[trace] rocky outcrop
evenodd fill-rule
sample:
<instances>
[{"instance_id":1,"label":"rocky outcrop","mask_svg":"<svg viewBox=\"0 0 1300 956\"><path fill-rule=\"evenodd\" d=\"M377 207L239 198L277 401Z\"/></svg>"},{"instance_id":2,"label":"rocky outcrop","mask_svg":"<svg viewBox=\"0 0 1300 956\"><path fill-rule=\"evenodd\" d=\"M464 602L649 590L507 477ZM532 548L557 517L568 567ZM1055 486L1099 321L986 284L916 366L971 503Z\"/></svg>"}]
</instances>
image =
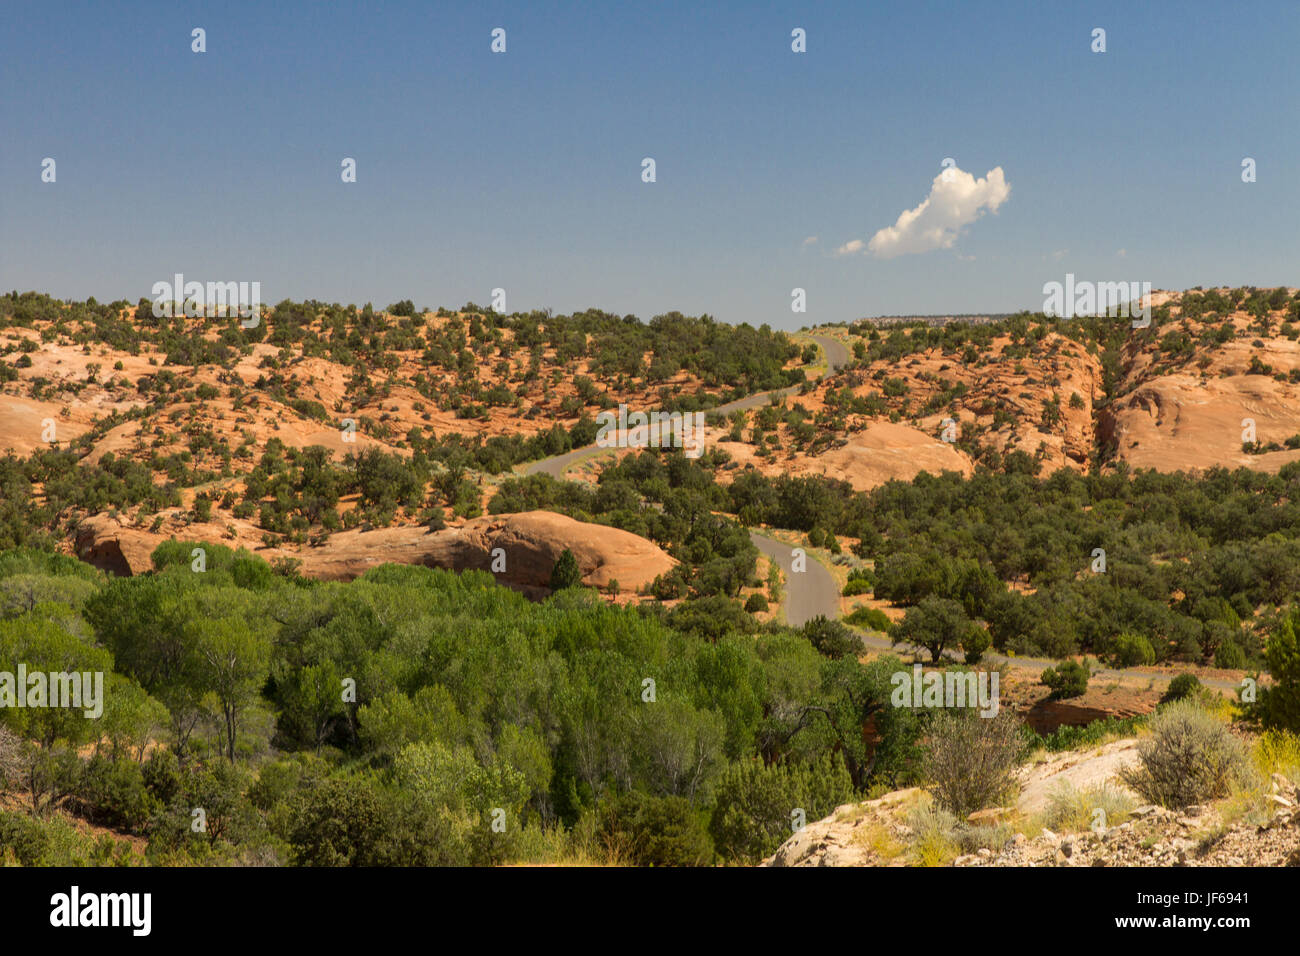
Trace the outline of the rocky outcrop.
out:
<instances>
[{"instance_id":1,"label":"rocky outcrop","mask_svg":"<svg viewBox=\"0 0 1300 956\"><path fill-rule=\"evenodd\" d=\"M1251 806L1238 805L1239 798L1176 809L1143 804L1106 825L1070 833L1057 833L1041 825L1053 791L1063 785L1082 792L1101 785L1133 797L1116 778L1120 772L1137 761L1136 740L1130 738L1088 750L1051 755L1049 759L1023 768L1018 776L1021 789L1015 806L997 807L974 812L962 826L969 836L979 830L978 848L952 849L945 860L955 866L1154 866L1300 866L1300 786L1277 772L1251 798ZM874 800L842 806L825 819L810 823L788 838L762 866L902 866L916 863L912 812L922 808L928 798L921 789L913 788L890 793Z\"/></svg>"},{"instance_id":2,"label":"rocky outcrop","mask_svg":"<svg viewBox=\"0 0 1300 956\"><path fill-rule=\"evenodd\" d=\"M75 553L82 560L100 569L119 576L128 576L152 570L151 553L167 537L123 526L117 519L105 514L97 514L81 519L76 534Z\"/></svg>"},{"instance_id":3,"label":"rocky outcrop","mask_svg":"<svg viewBox=\"0 0 1300 956\"><path fill-rule=\"evenodd\" d=\"M529 593L545 593L554 564L566 548L573 552L586 585L604 587L615 580L623 590L636 590L671 568L675 561L653 543L627 531L576 520L553 512L536 511L474 519L461 527L432 531L420 526L345 531L332 535L320 546L296 552L267 548L256 551L263 558L292 557L301 561L303 575L326 580L350 580L384 563L418 564L455 570L479 569L491 572L496 557L498 581ZM152 569L151 553L167 536L125 527L109 515L95 515L81 521L77 535L77 554L86 561L117 574L136 574ZM195 526L185 539L227 544L204 526Z\"/></svg>"},{"instance_id":4,"label":"rocky outcrop","mask_svg":"<svg viewBox=\"0 0 1300 956\"><path fill-rule=\"evenodd\" d=\"M1119 780L1119 773L1139 763L1136 739L1124 739L1084 752L1070 751L1054 754L1039 763L1021 769L1018 778L1020 790L1015 809L1024 816L1041 812L1048 806L1053 792L1063 785L1079 790L1097 786L1107 786L1119 792L1130 793Z\"/></svg>"},{"instance_id":5,"label":"rocky outcrop","mask_svg":"<svg viewBox=\"0 0 1300 956\"><path fill-rule=\"evenodd\" d=\"M774 855L763 862L762 866L781 867L830 867L882 865L870 848L859 836L864 826L898 808L913 802L922 796L923 791L916 787L890 793L860 805L844 805L824 820L807 824L778 848Z\"/></svg>"},{"instance_id":6,"label":"rocky outcrop","mask_svg":"<svg viewBox=\"0 0 1300 956\"><path fill-rule=\"evenodd\" d=\"M1099 693L1096 700L1054 700L1049 697L1038 701L1020 714L1022 720L1037 733L1044 736L1049 735L1063 726L1081 727L1096 721L1111 718L1121 719L1148 713L1153 709L1152 705L1143 706L1117 705L1105 701Z\"/></svg>"},{"instance_id":7,"label":"rocky outcrop","mask_svg":"<svg viewBox=\"0 0 1300 956\"><path fill-rule=\"evenodd\" d=\"M887 422L872 422L863 430L852 435L845 445L826 452L810 462L810 470L817 469L827 477L846 481L856 490L869 490L895 479L909 481L922 471L937 475L944 471L953 471L969 478L974 469L970 458L953 444L937 440L932 435L911 426Z\"/></svg>"},{"instance_id":8,"label":"rocky outcrop","mask_svg":"<svg viewBox=\"0 0 1300 956\"><path fill-rule=\"evenodd\" d=\"M623 589L637 589L673 567L674 562L662 549L640 536L616 528L578 521L555 512L538 511L507 515L482 517L468 522L462 527L430 532L422 528L389 528L333 534L322 546L300 553L305 575L330 580L349 580L382 563L420 564L457 570L477 569L491 572L495 553L500 548L505 570L496 573L501 582L524 589L546 589L554 565L566 547L574 554L586 585L603 587L616 580Z\"/></svg>"},{"instance_id":9,"label":"rocky outcrop","mask_svg":"<svg viewBox=\"0 0 1300 956\"><path fill-rule=\"evenodd\" d=\"M1155 468L1162 471L1205 469L1218 464L1229 468L1248 467L1274 472L1284 464L1300 457L1300 450L1286 450L1253 455L1241 450L1251 424L1260 443L1281 442L1300 432L1300 388L1264 375L1238 375L1226 378L1207 379L1185 374L1170 374L1149 380L1115 403L1111 428L1118 455L1136 468Z\"/></svg>"}]
</instances>

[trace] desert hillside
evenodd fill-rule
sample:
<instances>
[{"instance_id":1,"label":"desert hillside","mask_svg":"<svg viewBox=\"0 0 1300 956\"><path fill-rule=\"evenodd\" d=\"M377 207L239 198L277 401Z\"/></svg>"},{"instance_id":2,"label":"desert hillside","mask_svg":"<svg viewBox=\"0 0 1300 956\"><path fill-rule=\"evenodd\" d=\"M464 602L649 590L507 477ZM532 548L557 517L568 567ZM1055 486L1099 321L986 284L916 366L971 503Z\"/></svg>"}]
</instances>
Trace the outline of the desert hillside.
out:
<instances>
[{"instance_id":1,"label":"desert hillside","mask_svg":"<svg viewBox=\"0 0 1300 956\"><path fill-rule=\"evenodd\" d=\"M873 432L885 421L922 433L934 444L944 439L947 419L957 426L947 435L960 458L999 468L1014 451L1031 456L1045 475L1061 467L1077 470L1118 465L1172 471L1244 466L1272 472L1300 455L1300 291L1284 288L1191 290L1184 293L1153 292L1150 327L1134 329L1126 318L1058 320L1026 314L988 322L857 324L828 331L850 348L855 360L840 374L792 401L781 427L781 447L796 447L789 460L795 467L840 448L840 470L856 486L870 486L880 466L868 461ZM908 447L901 437L883 444L887 449ZM859 472L842 462L860 459Z\"/></svg>"},{"instance_id":2,"label":"desert hillside","mask_svg":"<svg viewBox=\"0 0 1300 956\"><path fill-rule=\"evenodd\" d=\"M595 441L598 415L622 405L641 411L712 409L704 437L723 483L747 471L769 476L820 475L861 491L928 472L990 470L1147 468L1194 472L1221 465L1273 472L1300 455L1300 294L1294 290L1215 289L1154 294L1151 327L1137 330L1119 318L1059 320L1027 313L985 322L882 324L863 322L815 331L843 343L850 360L836 373L822 377L821 352L809 339L671 314L646 323L602 313L501 315L469 304L462 310L417 311L408 301L384 309L282 301L247 329L230 317L155 318L148 303L63 303L32 293L0 298L0 449L21 460L44 525L71 551L78 518L106 511L134 530L295 553L322 543L337 531L365 526L460 524L485 512L503 475ZM72 468L91 469L101 493L72 500L51 493ZM761 399L738 409L725 404L747 396Z\"/></svg>"},{"instance_id":3,"label":"desert hillside","mask_svg":"<svg viewBox=\"0 0 1300 956\"><path fill-rule=\"evenodd\" d=\"M248 328L230 315L156 318L150 303L64 303L29 292L0 298L0 448L12 468L10 492L28 513L10 526L30 539L41 527L71 552L80 520L103 513L137 540L179 537L258 549L269 558L299 556L306 572L330 575L337 561L364 563L375 539L349 534L331 544L328 558L313 552L338 532L461 526L483 515L497 483L517 466L592 443L598 434L596 415L619 407L692 411L803 382L816 350L768 329L736 328L671 312L647 323L595 311L569 316L534 313L503 316L470 304L462 311L417 312L409 301L386 309L283 301ZM637 588L641 577L629 570L623 582ZM652 559L644 569L664 570Z\"/></svg>"}]
</instances>

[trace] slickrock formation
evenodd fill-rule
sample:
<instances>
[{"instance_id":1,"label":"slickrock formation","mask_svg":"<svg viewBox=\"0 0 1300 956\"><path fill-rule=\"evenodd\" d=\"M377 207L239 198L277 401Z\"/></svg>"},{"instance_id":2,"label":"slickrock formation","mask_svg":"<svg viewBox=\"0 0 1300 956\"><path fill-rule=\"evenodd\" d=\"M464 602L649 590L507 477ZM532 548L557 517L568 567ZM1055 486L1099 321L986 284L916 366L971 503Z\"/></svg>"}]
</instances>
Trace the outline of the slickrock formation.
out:
<instances>
[{"instance_id":1,"label":"slickrock formation","mask_svg":"<svg viewBox=\"0 0 1300 956\"><path fill-rule=\"evenodd\" d=\"M1281 441L1300 432L1300 387L1262 375L1246 375L1204 380L1190 374L1163 375L1135 389L1116 403L1113 428L1119 455L1136 468L1155 468L1162 471L1203 469L1216 465L1255 468L1275 473L1284 463L1300 458L1300 451L1289 450L1253 455L1242 451L1244 422L1253 421L1259 442Z\"/></svg>"},{"instance_id":2,"label":"slickrock formation","mask_svg":"<svg viewBox=\"0 0 1300 956\"><path fill-rule=\"evenodd\" d=\"M601 525L582 522L553 512L538 511L473 519L460 527L433 532L421 527L396 527L338 532L320 546L297 552L261 548L257 553L268 560L283 556L300 558L304 575L325 580L350 580L383 563L418 564L455 570L477 569L491 571L494 549L504 549L505 570L497 575L499 581L529 593L545 591L553 566L566 547L575 554L585 584L602 588L615 579L622 589L636 590L673 566L674 560L654 543L629 532ZM100 514L82 520L77 533L77 553L83 560L118 574L135 574L152 569L151 553L167 536L124 527L116 519ZM226 543L202 526L193 527L193 540Z\"/></svg>"},{"instance_id":3,"label":"slickrock formation","mask_svg":"<svg viewBox=\"0 0 1300 956\"><path fill-rule=\"evenodd\" d=\"M875 422L862 431L854 434L846 445L827 452L813 461L813 471L819 463L825 476L846 481L857 490L869 490L893 479L910 480L923 470L936 475L944 471L955 471L968 478L974 471L970 458L952 444L936 440L933 436L910 426L885 422Z\"/></svg>"}]
</instances>

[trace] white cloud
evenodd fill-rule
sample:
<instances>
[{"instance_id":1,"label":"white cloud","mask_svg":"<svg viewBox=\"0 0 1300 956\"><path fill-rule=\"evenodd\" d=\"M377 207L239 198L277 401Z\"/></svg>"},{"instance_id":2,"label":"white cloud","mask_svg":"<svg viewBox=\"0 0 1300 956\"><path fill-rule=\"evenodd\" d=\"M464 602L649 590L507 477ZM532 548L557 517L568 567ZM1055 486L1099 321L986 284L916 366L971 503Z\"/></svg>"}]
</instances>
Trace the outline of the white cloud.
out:
<instances>
[{"instance_id":1,"label":"white cloud","mask_svg":"<svg viewBox=\"0 0 1300 956\"><path fill-rule=\"evenodd\" d=\"M803 240L802 245L806 247L813 244L816 244L820 239L816 236L809 236Z\"/></svg>"},{"instance_id":2,"label":"white cloud","mask_svg":"<svg viewBox=\"0 0 1300 956\"><path fill-rule=\"evenodd\" d=\"M972 223L987 211L996 212L1011 192L1000 166L988 172L985 178L977 179L971 174L955 167L946 169L934 178L929 195L917 207L902 212L894 225L878 230L867 244L856 238L836 250L841 254L851 254L864 249L878 258L888 259L903 255L952 248L962 228Z\"/></svg>"}]
</instances>

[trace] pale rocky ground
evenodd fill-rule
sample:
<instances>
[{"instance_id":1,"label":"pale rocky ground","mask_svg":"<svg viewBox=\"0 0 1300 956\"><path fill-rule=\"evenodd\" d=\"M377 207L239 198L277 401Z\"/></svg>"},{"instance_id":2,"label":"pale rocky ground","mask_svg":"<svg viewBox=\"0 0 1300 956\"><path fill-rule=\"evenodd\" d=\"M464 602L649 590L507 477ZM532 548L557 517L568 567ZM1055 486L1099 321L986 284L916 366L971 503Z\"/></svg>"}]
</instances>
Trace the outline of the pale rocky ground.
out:
<instances>
[{"instance_id":1,"label":"pale rocky ground","mask_svg":"<svg viewBox=\"0 0 1300 956\"><path fill-rule=\"evenodd\" d=\"M971 815L971 824L1009 823L1001 849L986 848L951 859L953 866L1300 866L1300 788L1291 780L1275 772L1267 783L1260 810L1242 815L1230 799L1176 811L1152 805L1137 806L1125 821L1101 830L1058 834L1042 827L1040 818L1052 790L1066 782L1080 789L1102 784L1133 796L1116 778L1119 769L1137 761L1136 739L1125 739L1098 747L1056 755L1020 770L1020 796L1014 807L991 808ZM825 819L808 824L761 864L765 866L906 866L916 862L906 849L913 832L906 822L908 811L930 800L920 788L908 788L861 803L842 806Z\"/></svg>"},{"instance_id":2,"label":"pale rocky ground","mask_svg":"<svg viewBox=\"0 0 1300 956\"><path fill-rule=\"evenodd\" d=\"M1041 763L1021 769L1020 794L1016 804L1016 810L1025 815L1042 812L1047 806L1051 792L1063 782L1081 789L1095 785L1111 784L1128 791L1115 782L1119 771L1138 762L1137 741L1132 738L1101 746L1094 750L1079 752L1072 751L1052 755Z\"/></svg>"},{"instance_id":3,"label":"pale rocky ground","mask_svg":"<svg viewBox=\"0 0 1300 956\"><path fill-rule=\"evenodd\" d=\"M775 463L764 462L755 455L754 446L741 442L718 441L717 447L726 451L742 466L753 466L765 474L817 474L845 481L858 491L869 490L894 479L909 480L924 470L934 474L947 470L955 471L967 477L973 473L974 467L968 456L950 444L937 440L934 435L907 424L873 420L862 430L851 434L846 444L815 456L800 454L779 456Z\"/></svg>"}]
</instances>

